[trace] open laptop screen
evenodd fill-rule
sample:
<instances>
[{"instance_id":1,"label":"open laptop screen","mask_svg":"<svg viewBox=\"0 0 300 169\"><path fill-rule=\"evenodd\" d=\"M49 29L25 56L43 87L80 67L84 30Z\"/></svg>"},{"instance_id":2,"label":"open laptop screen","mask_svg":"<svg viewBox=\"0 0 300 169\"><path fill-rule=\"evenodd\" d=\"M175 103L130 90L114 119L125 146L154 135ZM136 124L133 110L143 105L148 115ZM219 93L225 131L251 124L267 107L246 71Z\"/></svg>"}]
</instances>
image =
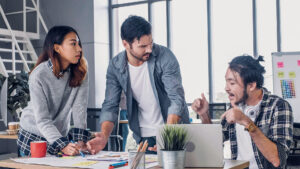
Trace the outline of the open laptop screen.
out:
<instances>
[{"instance_id":1,"label":"open laptop screen","mask_svg":"<svg viewBox=\"0 0 300 169\"><path fill-rule=\"evenodd\" d=\"M182 126L186 128L188 132L188 135L190 139L186 147L186 154L185 167L221 167L224 165L223 154L222 126L219 124L176 124ZM160 151L162 143L161 138L159 134L163 127L164 126L160 126L158 130L156 140L157 138L157 143L158 157L159 165L161 166L161 162Z\"/></svg>"}]
</instances>

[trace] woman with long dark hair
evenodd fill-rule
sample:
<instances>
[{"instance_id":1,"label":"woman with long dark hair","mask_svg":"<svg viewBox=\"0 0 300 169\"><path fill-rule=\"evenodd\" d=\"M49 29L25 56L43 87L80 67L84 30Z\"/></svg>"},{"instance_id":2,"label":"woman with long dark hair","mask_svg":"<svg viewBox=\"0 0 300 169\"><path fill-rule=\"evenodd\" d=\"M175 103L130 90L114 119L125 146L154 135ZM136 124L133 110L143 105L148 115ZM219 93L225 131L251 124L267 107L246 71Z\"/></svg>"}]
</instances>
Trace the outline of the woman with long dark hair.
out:
<instances>
[{"instance_id":1,"label":"woman with long dark hair","mask_svg":"<svg viewBox=\"0 0 300 169\"><path fill-rule=\"evenodd\" d=\"M90 137L90 133L86 130L87 124L86 120L87 116L88 90L88 82L87 63L82 53L82 48L78 34L75 29L68 26L56 26L51 28L46 36L42 53L39 57L35 66L31 72L29 78L30 101L27 107L23 110L20 122L20 129L17 143L19 150L20 156L30 156L30 142L35 141L47 141L47 152L51 154L56 154L59 152L69 155L74 155L78 154L80 148L86 149L86 143ZM70 127L71 115L73 120L73 128ZM74 145L73 141L79 143Z\"/></svg>"}]
</instances>

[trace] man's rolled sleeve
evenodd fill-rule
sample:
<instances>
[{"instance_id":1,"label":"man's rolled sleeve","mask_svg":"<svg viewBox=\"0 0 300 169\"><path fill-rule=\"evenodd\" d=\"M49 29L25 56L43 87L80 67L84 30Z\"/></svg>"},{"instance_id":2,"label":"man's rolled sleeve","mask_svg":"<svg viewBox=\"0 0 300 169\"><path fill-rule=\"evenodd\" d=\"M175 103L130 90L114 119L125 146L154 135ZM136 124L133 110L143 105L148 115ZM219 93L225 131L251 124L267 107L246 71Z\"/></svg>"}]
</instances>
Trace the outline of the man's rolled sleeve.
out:
<instances>
[{"instance_id":1,"label":"man's rolled sleeve","mask_svg":"<svg viewBox=\"0 0 300 169\"><path fill-rule=\"evenodd\" d=\"M175 104L171 104L169 108L168 109L168 114L177 114L175 115L181 116L182 115L182 111L181 106L179 106Z\"/></svg>"},{"instance_id":2,"label":"man's rolled sleeve","mask_svg":"<svg viewBox=\"0 0 300 169\"><path fill-rule=\"evenodd\" d=\"M280 161L280 166L286 166L288 154L286 150L286 146L281 144L282 143L276 143L276 145L278 150L278 154Z\"/></svg>"},{"instance_id":3,"label":"man's rolled sleeve","mask_svg":"<svg viewBox=\"0 0 300 169\"><path fill-rule=\"evenodd\" d=\"M271 140L277 145L278 153L280 160L280 166L285 166L289 152L293 137L293 122L292 109L288 102L287 102L283 100L278 102L275 109L274 108L274 112L270 128L270 140Z\"/></svg>"},{"instance_id":4,"label":"man's rolled sleeve","mask_svg":"<svg viewBox=\"0 0 300 169\"><path fill-rule=\"evenodd\" d=\"M101 112L100 120L100 124L101 124L105 121L109 121L114 123L115 122L118 120L118 117L116 113L109 112L105 111L107 112Z\"/></svg>"},{"instance_id":5,"label":"man's rolled sleeve","mask_svg":"<svg viewBox=\"0 0 300 169\"><path fill-rule=\"evenodd\" d=\"M106 77L106 84L105 99L102 105L102 109L100 115L100 125L105 121L107 121L116 122L117 120L119 108L120 97L122 89L120 83L117 78L113 70L114 69L113 66L112 61L111 61L108 67Z\"/></svg>"},{"instance_id":6,"label":"man's rolled sleeve","mask_svg":"<svg viewBox=\"0 0 300 169\"><path fill-rule=\"evenodd\" d=\"M179 116L181 116L184 111L183 111L185 103L184 92L184 90L182 84L182 79L181 77L179 64L176 58L173 53L169 50L166 49L166 50L164 54L167 59L163 60L162 61L162 68L163 70L162 81L165 87L165 90L171 102L170 108L169 106L168 110L168 114L175 114Z\"/></svg>"}]
</instances>

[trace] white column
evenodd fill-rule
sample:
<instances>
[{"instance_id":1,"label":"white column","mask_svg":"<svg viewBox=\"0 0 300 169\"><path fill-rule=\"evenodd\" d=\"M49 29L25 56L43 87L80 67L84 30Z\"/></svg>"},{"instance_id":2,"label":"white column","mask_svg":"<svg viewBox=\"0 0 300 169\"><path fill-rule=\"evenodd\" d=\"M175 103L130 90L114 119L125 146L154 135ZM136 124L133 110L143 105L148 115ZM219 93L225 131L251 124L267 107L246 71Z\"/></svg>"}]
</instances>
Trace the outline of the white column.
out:
<instances>
[{"instance_id":1,"label":"white column","mask_svg":"<svg viewBox=\"0 0 300 169\"><path fill-rule=\"evenodd\" d=\"M105 97L106 74L106 72L109 62L109 44L108 31L109 33L108 26L108 1L106 0L94 0L94 40L95 38L94 45L95 45L94 49L94 53L95 61L94 59L95 75L95 95L96 107L101 107Z\"/></svg>"}]
</instances>

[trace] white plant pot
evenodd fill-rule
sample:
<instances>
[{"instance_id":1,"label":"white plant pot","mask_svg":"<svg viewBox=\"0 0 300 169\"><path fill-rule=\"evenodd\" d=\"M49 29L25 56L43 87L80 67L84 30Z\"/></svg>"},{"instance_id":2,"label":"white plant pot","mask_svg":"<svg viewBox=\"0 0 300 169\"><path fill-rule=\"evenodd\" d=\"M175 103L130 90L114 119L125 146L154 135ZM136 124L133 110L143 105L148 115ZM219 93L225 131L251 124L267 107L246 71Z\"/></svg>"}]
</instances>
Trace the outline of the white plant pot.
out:
<instances>
[{"instance_id":1,"label":"white plant pot","mask_svg":"<svg viewBox=\"0 0 300 169\"><path fill-rule=\"evenodd\" d=\"M163 168L166 169L184 169L185 165L185 158L186 150L174 151L169 151L161 150L162 164Z\"/></svg>"}]
</instances>

